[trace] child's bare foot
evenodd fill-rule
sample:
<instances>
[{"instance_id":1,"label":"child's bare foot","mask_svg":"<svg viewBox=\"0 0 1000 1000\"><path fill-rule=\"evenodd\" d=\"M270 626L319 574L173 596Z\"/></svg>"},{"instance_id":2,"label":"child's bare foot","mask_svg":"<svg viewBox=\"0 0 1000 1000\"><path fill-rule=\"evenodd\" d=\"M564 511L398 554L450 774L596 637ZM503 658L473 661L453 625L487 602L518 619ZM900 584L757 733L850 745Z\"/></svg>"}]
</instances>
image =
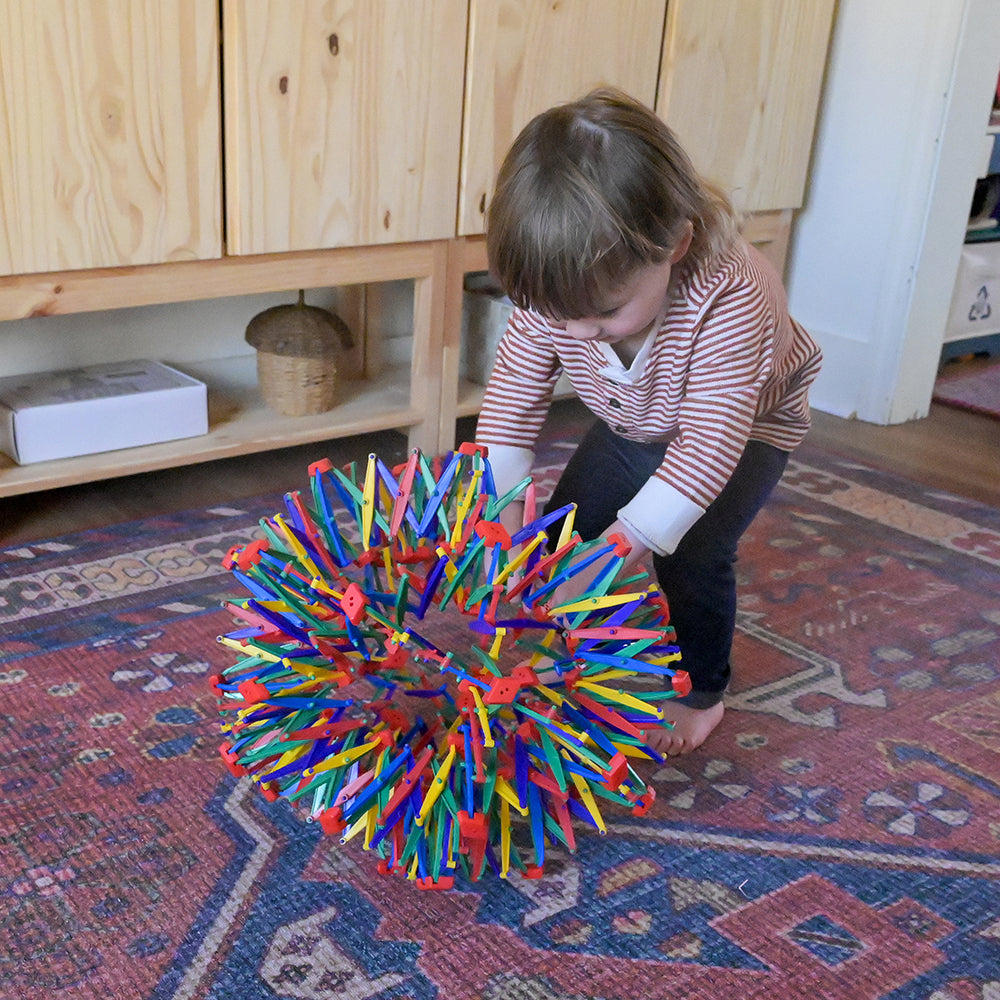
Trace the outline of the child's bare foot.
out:
<instances>
[{"instance_id":1,"label":"child's bare foot","mask_svg":"<svg viewBox=\"0 0 1000 1000\"><path fill-rule=\"evenodd\" d=\"M667 756L678 756L687 754L701 745L722 720L724 712L724 706L722 702L705 709L696 709L680 703L666 702L663 708L664 718L673 724L674 729L662 728L650 733L648 743L653 749Z\"/></svg>"}]
</instances>

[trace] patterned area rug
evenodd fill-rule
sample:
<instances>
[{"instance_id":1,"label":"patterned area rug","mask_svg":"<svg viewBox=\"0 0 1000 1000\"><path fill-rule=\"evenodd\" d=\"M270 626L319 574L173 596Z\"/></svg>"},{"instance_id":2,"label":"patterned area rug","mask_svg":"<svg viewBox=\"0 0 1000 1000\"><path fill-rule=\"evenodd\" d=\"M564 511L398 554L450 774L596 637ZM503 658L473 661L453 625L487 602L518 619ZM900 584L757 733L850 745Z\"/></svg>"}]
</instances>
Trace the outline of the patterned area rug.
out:
<instances>
[{"instance_id":1,"label":"patterned area rug","mask_svg":"<svg viewBox=\"0 0 1000 1000\"><path fill-rule=\"evenodd\" d=\"M649 771L659 798L642 819L613 815L607 836L578 832L579 852L550 861L542 881L490 878L442 894L376 875L374 859L352 844L345 848L230 777L220 761L209 677L231 661L214 637L230 627L219 602L234 590L218 562L230 546L253 535L257 518L279 510L275 496L236 508L221 506L0 551L0 1000L230 1000L430 1000L651 1000L655 999L997 1000L1000 982L1000 513L816 451L802 447L742 547L737 676L723 723L701 752ZM543 488L554 482L553 457L541 477Z\"/></svg>"},{"instance_id":2,"label":"patterned area rug","mask_svg":"<svg viewBox=\"0 0 1000 1000\"><path fill-rule=\"evenodd\" d=\"M939 403L987 415L1000 419L1000 357L957 359L946 364L936 379L932 398Z\"/></svg>"}]
</instances>

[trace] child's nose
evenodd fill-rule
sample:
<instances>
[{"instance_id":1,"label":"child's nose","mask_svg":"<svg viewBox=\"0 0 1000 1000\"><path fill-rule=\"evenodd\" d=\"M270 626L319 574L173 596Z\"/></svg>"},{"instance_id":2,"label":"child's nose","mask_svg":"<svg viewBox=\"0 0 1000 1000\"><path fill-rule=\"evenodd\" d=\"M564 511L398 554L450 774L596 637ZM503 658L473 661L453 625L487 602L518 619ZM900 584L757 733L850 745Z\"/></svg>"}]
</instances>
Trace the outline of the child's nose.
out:
<instances>
[{"instance_id":1,"label":"child's nose","mask_svg":"<svg viewBox=\"0 0 1000 1000\"><path fill-rule=\"evenodd\" d=\"M600 329L599 324L593 321L585 319L569 320L565 322L564 329L569 336L575 339L586 340L592 339L599 333Z\"/></svg>"}]
</instances>

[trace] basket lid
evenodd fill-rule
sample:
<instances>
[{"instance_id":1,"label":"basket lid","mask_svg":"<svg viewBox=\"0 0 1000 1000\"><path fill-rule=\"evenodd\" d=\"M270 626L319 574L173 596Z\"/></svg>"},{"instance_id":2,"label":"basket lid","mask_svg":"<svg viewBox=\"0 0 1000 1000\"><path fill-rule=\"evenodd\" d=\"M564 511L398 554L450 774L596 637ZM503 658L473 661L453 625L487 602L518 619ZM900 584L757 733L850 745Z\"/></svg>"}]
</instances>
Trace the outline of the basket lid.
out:
<instances>
[{"instance_id":1,"label":"basket lid","mask_svg":"<svg viewBox=\"0 0 1000 1000\"><path fill-rule=\"evenodd\" d=\"M299 290L298 302L269 308L254 316L247 326L245 338L250 345L263 352L284 356L310 358L328 357L353 346L353 339L349 328L344 320L333 312L305 304L304 290Z\"/></svg>"}]
</instances>

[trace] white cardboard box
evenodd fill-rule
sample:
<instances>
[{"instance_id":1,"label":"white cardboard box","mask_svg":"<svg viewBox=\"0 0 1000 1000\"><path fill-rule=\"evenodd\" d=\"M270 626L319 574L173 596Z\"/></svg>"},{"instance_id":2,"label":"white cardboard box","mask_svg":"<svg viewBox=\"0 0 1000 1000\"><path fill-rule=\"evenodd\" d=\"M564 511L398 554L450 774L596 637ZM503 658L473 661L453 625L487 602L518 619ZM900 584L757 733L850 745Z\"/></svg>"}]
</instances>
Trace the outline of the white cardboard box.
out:
<instances>
[{"instance_id":1,"label":"white cardboard box","mask_svg":"<svg viewBox=\"0 0 1000 1000\"><path fill-rule=\"evenodd\" d=\"M208 433L206 384L157 362L142 360L89 366L70 370L0 378L0 449L21 465L144 445Z\"/></svg>"},{"instance_id":2,"label":"white cardboard box","mask_svg":"<svg viewBox=\"0 0 1000 1000\"><path fill-rule=\"evenodd\" d=\"M1000 332L1000 242L967 243L963 248L954 292L944 338L946 342Z\"/></svg>"}]
</instances>

